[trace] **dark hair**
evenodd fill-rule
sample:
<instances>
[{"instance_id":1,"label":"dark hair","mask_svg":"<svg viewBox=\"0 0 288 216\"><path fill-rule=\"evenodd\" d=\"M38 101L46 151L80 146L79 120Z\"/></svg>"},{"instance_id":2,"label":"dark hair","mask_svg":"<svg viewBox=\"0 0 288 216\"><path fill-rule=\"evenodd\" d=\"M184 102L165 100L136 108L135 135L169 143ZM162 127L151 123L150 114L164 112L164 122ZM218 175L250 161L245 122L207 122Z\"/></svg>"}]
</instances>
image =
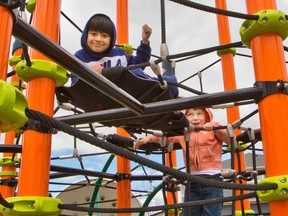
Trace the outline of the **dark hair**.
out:
<instances>
[{"instance_id":1,"label":"dark hair","mask_svg":"<svg viewBox=\"0 0 288 216\"><path fill-rule=\"evenodd\" d=\"M112 41L114 36L113 24L109 18L105 16L99 15L98 15L94 17L88 22L88 30L96 31L100 31L100 32L109 34L110 38L111 36L111 41Z\"/></svg>"}]
</instances>

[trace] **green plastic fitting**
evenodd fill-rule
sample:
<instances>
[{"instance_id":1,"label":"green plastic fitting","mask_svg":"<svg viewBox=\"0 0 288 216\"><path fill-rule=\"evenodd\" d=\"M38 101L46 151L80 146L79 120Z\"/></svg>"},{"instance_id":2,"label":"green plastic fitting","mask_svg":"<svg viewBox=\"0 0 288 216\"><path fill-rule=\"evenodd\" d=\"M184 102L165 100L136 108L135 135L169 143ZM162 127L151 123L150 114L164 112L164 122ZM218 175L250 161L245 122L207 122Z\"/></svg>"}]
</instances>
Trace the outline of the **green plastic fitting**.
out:
<instances>
[{"instance_id":1,"label":"green plastic fitting","mask_svg":"<svg viewBox=\"0 0 288 216\"><path fill-rule=\"evenodd\" d=\"M68 80L69 79L67 75L68 73L66 70L53 62L44 60L32 60L31 62L31 66L27 66L26 62L27 61L23 60L19 62L18 62L15 68L16 73L19 78L28 83L31 79L39 77L46 77L55 80L55 86L58 87L63 86Z\"/></svg>"},{"instance_id":2,"label":"green plastic fitting","mask_svg":"<svg viewBox=\"0 0 288 216\"><path fill-rule=\"evenodd\" d=\"M132 45L128 44L120 44L120 46L128 55L132 55L133 53L133 49Z\"/></svg>"},{"instance_id":3,"label":"green plastic fitting","mask_svg":"<svg viewBox=\"0 0 288 216\"><path fill-rule=\"evenodd\" d=\"M244 210L244 215L243 215L241 210L237 210L236 212L235 210L235 216L244 216L248 214L248 215L251 214L252 215L256 213L252 210Z\"/></svg>"},{"instance_id":4,"label":"green plastic fitting","mask_svg":"<svg viewBox=\"0 0 288 216\"><path fill-rule=\"evenodd\" d=\"M19 163L20 159L16 157L13 157L13 160L12 157L2 157L0 160L0 166L14 166Z\"/></svg>"},{"instance_id":5,"label":"green plastic fitting","mask_svg":"<svg viewBox=\"0 0 288 216\"><path fill-rule=\"evenodd\" d=\"M238 141L238 149L236 150L242 151L242 150L247 148L247 144L240 141ZM226 147L226 150L230 152L231 150L231 145L230 145Z\"/></svg>"},{"instance_id":6,"label":"green plastic fitting","mask_svg":"<svg viewBox=\"0 0 288 216\"><path fill-rule=\"evenodd\" d=\"M29 0L26 4L26 8L28 12L32 14L34 11L36 7L36 0Z\"/></svg>"},{"instance_id":7,"label":"green plastic fitting","mask_svg":"<svg viewBox=\"0 0 288 216\"><path fill-rule=\"evenodd\" d=\"M0 205L0 212L4 215L8 216L9 215L17 216L28 215L32 216L36 215L47 216L55 216L59 215L62 211L63 210L59 209L59 205L62 204L61 200L56 198L49 197L29 196L22 196L24 197L18 196L20 197L12 197L6 198L7 202L13 204L13 208L9 208L5 207L2 205Z\"/></svg>"},{"instance_id":8,"label":"green plastic fitting","mask_svg":"<svg viewBox=\"0 0 288 216\"><path fill-rule=\"evenodd\" d=\"M252 39L256 36L261 35L259 34L273 33L278 34L283 38L281 39L285 40L288 34L288 23L286 18L285 13L282 12L277 10L263 10L254 14L259 16L258 20L248 20L244 21L240 28L240 34L242 42L246 47L250 48L250 44Z\"/></svg>"},{"instance_id":9,"label":"green plastic fitting","mask_svg":"<svg viewBox=\"0 0 288 216\"><path fill-rule=\"evenodd\" d=\"M236 48L226 48L228 49L218 50L217 49L217 54L220 58L223 54L230 53L234 56L236 55Z\"/></svg>"},{"instance_id":10,"label":"green plastic fitting","mask_svg":"<svg viewBox=\"0 0 288 216\"><path fill-rule=\"evenodd\" d=\"M15 65L21 61L22 61L22 60L21 56L12 56L9 60L8 62L10 66L11 66Z\"/></svg>"},{"instance_id":11,"label":"green plastic fitting","mask_svg":"<svg viewBox=\"0 0 288 216\"><path fill-rule=\"evenodd\" d=\"M17 89L12 85L2 80L0 80L0 90L1 94L0 101L0 131L3 132L13 131L17 130L26 123L28 118L26 117L25 112L26 108L28 107L28 103L26 98L22 93L22 92Z\"/></svg>"},{"instance_id":12,"label":"green plastic fitting","mask_svg":"<svg viewBox=\"0 0 288 216\"><path fill-rule=\"evenodd\" d=\"M283 200L287 200L288 198L288 175L283 175L279 176L275 176L264 179L259 182L259 185L264 184L269 184L276 183L278 186L278 188L274 190L271 190L257 191L257 194L258 196L261 200L269 202L270 201Z\"/></svg>"},{"instance_id":13,"label":"green plastic fitting","mask_svg":"<svg viewBox=\"0 0 288 216\"><path fill-rule=\"evenodd\" d=\"M18 177L18 172L14 171L0 171L0 175L1 177L4 176L9 176Z\"/></svg>"}]
</instances>

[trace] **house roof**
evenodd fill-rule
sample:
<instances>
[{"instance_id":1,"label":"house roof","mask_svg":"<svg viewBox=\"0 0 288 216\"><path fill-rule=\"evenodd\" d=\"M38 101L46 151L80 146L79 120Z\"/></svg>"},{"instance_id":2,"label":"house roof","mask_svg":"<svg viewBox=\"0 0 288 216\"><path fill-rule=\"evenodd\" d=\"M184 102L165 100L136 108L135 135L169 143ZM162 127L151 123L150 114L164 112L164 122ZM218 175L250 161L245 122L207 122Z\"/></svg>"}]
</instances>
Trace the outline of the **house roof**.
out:
<instances>
[{"instance_id":1,"label":"house roof","mask_svg":"<svg viewBox=\"0 0 288 216\"><path fill-rule=\"evenodd\" d=\"M246 153L245 155L244 153L246 168L246 170L252 170L253 166L253 157L252 153ZM256 157L256 165L258 168L261 167L263 169L265 165L264 158L264 156L260 154L257 154ZM222 161L222 165L223 169L230 169L231 167L231 159L227 159ZM236 161L236 156L235 159Z\"/></svg>"}]
</instances>

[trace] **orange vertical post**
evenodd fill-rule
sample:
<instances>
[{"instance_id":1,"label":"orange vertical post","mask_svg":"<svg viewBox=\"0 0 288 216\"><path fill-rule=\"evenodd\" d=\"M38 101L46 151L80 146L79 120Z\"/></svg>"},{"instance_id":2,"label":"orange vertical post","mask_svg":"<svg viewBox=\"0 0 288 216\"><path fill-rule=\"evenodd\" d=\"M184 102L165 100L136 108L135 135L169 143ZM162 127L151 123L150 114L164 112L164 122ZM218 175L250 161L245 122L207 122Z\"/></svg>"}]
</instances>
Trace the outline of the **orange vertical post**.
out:
<instances>
[{"instance_id":1,"label":"orange vertical post","mask_svg":"<svg viewBox=\"0 0 288 216\"><path fill-rule=\"evenodd\" d=\"M2 194L3 198L12 197L14 196L14 192L15 188L13 187L1 185L1 196ZM10 145L14 144L15 136L16 138L16 133L13 131L9 132L8 131L5 135L5 143L6 145ZM16 172L16 167L8 166L3 166L1 171L5 171ZM11 77L11 83L14 83L19 82L19 78L15 75ZM14 51L14 56L21 56L22 52L22 49L18 49ZM8 157L13 157L13 153L4 153L3 155L4 159L5 157L10 158ZM2 180L8 179L9 178L14 176L2 176ZM12 67L15 68L15 66ZM17 156L18 155L14 156L17 157Z\"/></svg>"},{"instance_id":2,"label":"orange vertical post","mask_svg":"<svg viewBox=\"0 0 288 216\"><path fill-rule=\"evenodd\" d=\"M21 163L21 167L19 175L19 181L18 196L48 196L50 165L51 143L51 134L47 134L31 130L26 130L23 135L23 142ZM36 6L33 16L33 26L52 40L58 43L61 4L61 0L38 0ZM30 110L31 109L37 110L50 116L53 116L54 103L55 83L53 79L42 77L31 79L27 85L27 98ZM41 59L48 60L45 56L35 50L31 50L30 55L31 59Z\"/></svg>"},{"instance_id":3,"label":"orange vertical post","mask_svg":"<svg viewBox=\"0 0 288 216\"><path fill-rule=\"evenodd\" d=\"M288 172L288 159L287 155L288 149L287 143L288 133L288 127L286 123L288 119L288 97L283 93L278 93L267 96L258 103L259 110L261 130L263 148L266 172L266 176L269 177L287 174ZM251 40L250 47L251 47L253 60L255 77L256 81L273 81L282 80L287 82L287 74L282 37L275 33L265 33L256 36ZM249 14L254 14L262 10L269 9L277 9L276 2L273 0L246 0L247 10ZM270 201L269 204L271 216L285 215L288 213L288 200L281 200L279 201Z\"/></svg>"},{"instance_id":4,"label":"orange vertical post","mask_svg":"<svg viewBox=\"0 0 288 216\"><path fill-rule=\"evenodd\" d=\"M12 14L10 10L3 6L0 6L0 18L1 22L0 29L0 42L1 40L0 47L1 52L0 59L0 79L2 80L6 80L8 67L8 61L9 57L11 36L12 35L13 19ZM10 194L4 193L2 191L4 186L1 186L1 192L3 196L4 197ZM1 129L2 125L0 120L0 136L1 134ZM5 169L4 167L3 171L8 169L9 168ZM4 177L0 179L5 179Z\"/></svg>"},{"instance_id":5,"label":"orange vertical post","mask_svg":"<svg viewBox=\"0 0 288 216\"><path fill-rule=\"evenodd\" d=\"M10 44L12 32L13 21L13 17L11 11L6 8L7 7L1 6L0 7L0 18L1 22L0 29L0 41L1 39L0 48L1 52L0 59L0 79L2 80L6 80L7 73L8 67L8 61L10 49Z\"/></svg>"},{"instance_id":6,"label":"orange vertical post","mask_svg":"<svg viewBox=\"0 0 288 216\"><path fill-rule=\"evenodd\" d=\"M177 160L176 151L173 151L170 153L166 153L165 157L166 165L167 166L173 168L177 167ZM167 191L167 200L168 204L173 204L178 203L178 193L177 191L173 192ZM168 213L169 216L175 216L175 212L174 209L171 209ZM177 215L179 215L179 213L181 212L177 211ZM174 197L174 196L175 194L176 199L176 201ZM171 161L170 160L169 156L170 157L171 157ZM171 154L171 156L170 156L169 154ZM173 194L174 192L174 195Z\"/></svg>"},{"instance_id":7,"label":"orange vertical post","mask_svg":"<svg viewBox=\"0 0 288 216\"><path fill-rule=\"evenodd\" d=\"M225 91L229 90L233 90L237 89L234 66L233 56L232 52L226 52L221 54L222 71ZM227 16L219 15L217 14L218 33L219 37L219 41L220 45L227 44L231 43L229 21ZM236 107L226 109L227 115L227 119L230 124L234 122L240 118L239 109L240 108ZM215 0L216 7L220 9L227 10L226 0ZM244 153L240 151L239 157L240 155L240 166L242 170L246 170L246 166L245 162ZM249 200L244 200L244 206L245 210L250 209L250 205ZM236 205L236 209L241 211L241 202L237 200ZM236 171L241 171L237 168L239 167L238 160L235 160L234 163ZM239 130L235 130L235 135L238 135L240 133ZM236 190L236 194L240 194L240 192Z\"/></svg>"},{"instance_id":8,"label":"orange vertical post","mask_svg":"<svg viewBox=\"0 0 288 216\"><path fill-rule=\"evenodd\" d=\"M3 198L12 197L14 196L14 192L15 188L10 186L1 185L1 194ZM7 132L5 135L5 144L7 145L11 145L14 143L15 133L16 132ZM2 169L2 171L7 172L16 172L16 167L12 166L3 166ZM4 153L3 155L4 159L5 157L9 158L8 157L12 158L13 154L14 153ZM3 176L2 175L1 180L3 180L7 179L12 178L17 176L12 176L8 175L7 176Z\"/></svg>"},{"instance_id":9,"label":"orange vertical post","mask_svg":"<svg viewBox=\"0 0 288 216\"><path fill-rule=\"evenodd\" d=\"M117 43L128 43L128 1L126 0L117 0ZM125 178L117 182L117 207L120 208L127 208L131 207L131 184L130 179ZM117 156L117 172L120 174L129 176L131 173L130 161L129 160L119 156ZM127 132L123 129L118 127L117 132L117 133L124 136L128 136ZM133 215L130 213L119 213L121 214L116 214L119 215Z\"/></svg>"}]
</instances>

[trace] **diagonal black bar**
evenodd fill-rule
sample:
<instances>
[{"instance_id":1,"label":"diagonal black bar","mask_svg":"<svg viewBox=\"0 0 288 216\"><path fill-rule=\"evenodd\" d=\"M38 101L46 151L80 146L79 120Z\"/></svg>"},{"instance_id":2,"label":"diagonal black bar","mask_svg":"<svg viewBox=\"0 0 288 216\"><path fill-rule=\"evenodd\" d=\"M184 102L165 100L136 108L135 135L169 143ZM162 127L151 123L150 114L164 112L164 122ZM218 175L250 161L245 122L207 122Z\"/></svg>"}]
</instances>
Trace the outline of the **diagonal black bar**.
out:
<instances>
[{"instance_id":1,"label":"diagonal black bar","mask_svg":"<svg viewBox=\"0 0 288 216\"><path fill-rule=\"evenodd\" d=\"M89 176L98 177L106 178L116 180L117 176L116 174L111 174L100 172L87 170L72 168L59 166L53 165L50 166L50 171L53 171L63 173L67 173L69 177L69 175L85 175Z\"/></svg>"},{"instance_id":2,"label":"diagonal black bar","mask_svg":"<svg viewBox=\"0 0 288 216\"><path fill-rule=\"evenodd\" d=\"M211 107L212 105L216 105L224 103L234 102L238 102L244 100L256 99L262 92L255 87L241 89L222 92L205 94L197 96L191 97L180 98L157 102L145 104L146 109L144 114L141 116L146 116L153 115L161 113L177 111L186 109L190 108L203 107ZM120 108L118 109L108 110L91 112L82 114L65 116L57 118L59 120L63 122L68 124L73 125L95 122L112 122L116 120L122 119L137 118L132 112L125 108Z\"/></svg>"},{"instance_id":3,"label":"diagonal black bar","mask_svg":"<svg viewBox=\"0 0 288 216\"><path fill-rule=\"evenodd\" d=\"M18 39L24 43L35 49L41 53L54 61L81 79L94 88L98 90L104 94L108 96L130 110L134 113L139 115L143 113L145 108L142 103L141 103L133 97L121 89L101 75L92 70L81 61L71 54L66 50L33 27L19 18L14 21L12 34Z\"/></svg>"}]
</instances>

